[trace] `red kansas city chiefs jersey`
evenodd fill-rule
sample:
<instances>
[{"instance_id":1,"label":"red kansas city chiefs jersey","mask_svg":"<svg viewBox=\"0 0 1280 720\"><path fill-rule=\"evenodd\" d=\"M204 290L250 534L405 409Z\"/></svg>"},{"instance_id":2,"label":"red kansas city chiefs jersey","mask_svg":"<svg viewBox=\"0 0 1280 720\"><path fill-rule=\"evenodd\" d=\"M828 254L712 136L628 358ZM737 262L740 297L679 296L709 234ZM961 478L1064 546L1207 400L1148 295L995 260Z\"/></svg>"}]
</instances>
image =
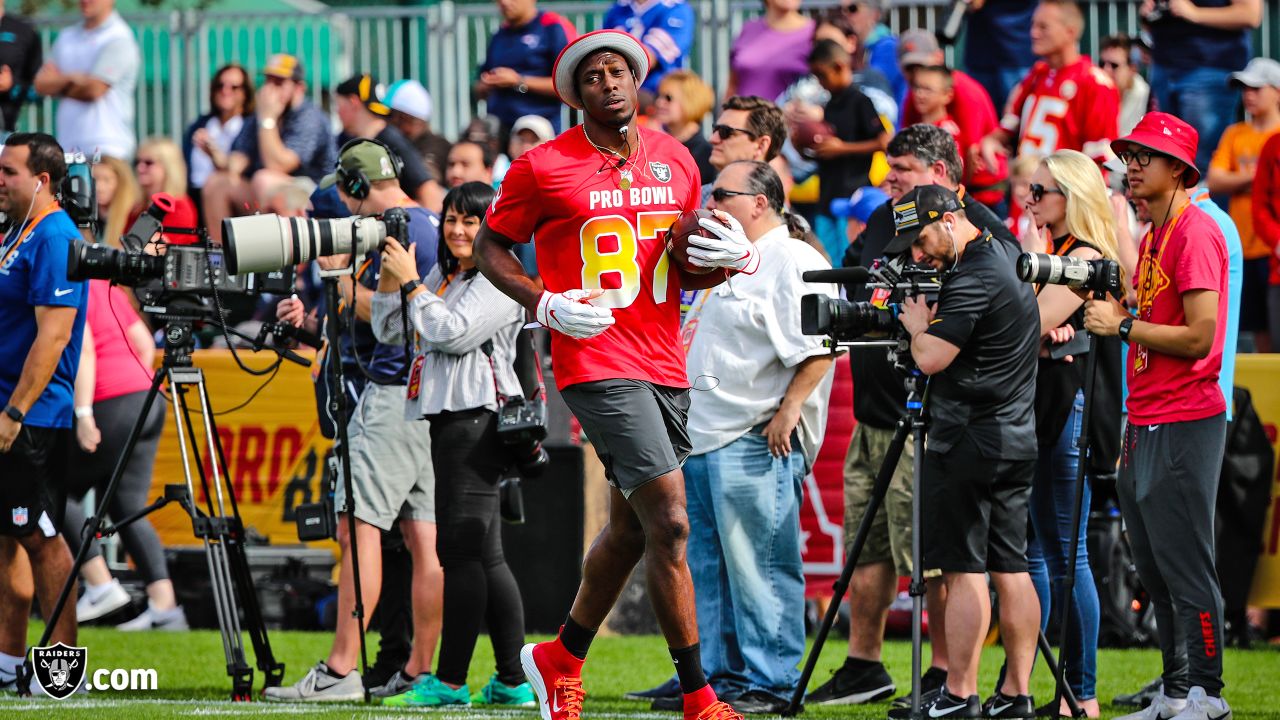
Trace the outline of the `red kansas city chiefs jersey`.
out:
<instances>
[{"instance_id":1,"label":"red kansas city chiefs jersey","mask_svg":"<svg viewBox=\"0 0 1280 720\"><path fill-rule=\"evenodd\" d=\"M607 379L636 379L673 387L688 387L683 349L679 338L680 282L665 250L665 233L680 212L700 205L700 177L697 166L684 146L669 135L639 128L639 144L627 181L615 158L607 158L588 141L581 125L522 155L512 163L487 214L486 222L492 230L517 242L534 241L538 268L548 292L562 292L573 289L607 290L593 305L613 308L615 325L594 338L580 340L552 332L552 351L557 387Z\"/></svg>"},{"instance_id":2,"label":"red kansas city chiefs jersey","mask_svg":"<svg viewBox=\"0 0 1280 720\"><path fill-rule=\"evenodd\" d=\"M1018 137L1017 154L1045 156L1062 149L1078 150L1100 163L1106 159L1110 142L1118 135L1119 94L1109 77L1086 57L1082 56L1073 64L1054 70L1044 61L1037 62L1029 73L1013 91L1001 126Z\"/></svg>"}]
</instances>

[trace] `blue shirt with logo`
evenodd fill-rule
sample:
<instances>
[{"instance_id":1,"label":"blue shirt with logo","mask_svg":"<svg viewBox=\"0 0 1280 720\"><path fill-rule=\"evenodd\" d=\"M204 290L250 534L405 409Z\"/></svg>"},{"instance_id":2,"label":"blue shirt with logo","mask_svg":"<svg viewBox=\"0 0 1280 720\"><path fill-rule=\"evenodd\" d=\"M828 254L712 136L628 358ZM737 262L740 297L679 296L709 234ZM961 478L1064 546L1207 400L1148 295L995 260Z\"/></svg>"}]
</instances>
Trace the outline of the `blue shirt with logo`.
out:
<instances>
[{"instance_id":1,"label":"blue shirt with logo","mask_svg":"<svg viewBox=\"0 0 1280 720\"><path fill-rule=\"evenodd\" d=\"M72 219L63 210L56 210L39 222L22 242L17 243L24 228L15 228L5 238L0 263L0 406L6 406L20 379L24 365L37 336L36 307L71 307L77 309L72 335L61 355L52 377L43 392L27 412L24 424L35 427L71 428L73 420L73 393L83 333L88 297L87 283L67 281L68 253L74 241L81 237Z\"/></svg>"},{"instance_id":2,"label":"blue shirt with logo","mask_svg":"<svg viewBox=\"0 0 1280 720\"><path fill-rule=\"evenodd\" d=\"M532 77L551 77L556 58L572 38L576 38L576 31L570 22L554 12L539 11L531 21L521 26L502 25L491 39L486 59L479 69L482 73L501 67L511 68L521 75ZM508 128L519 118L526 115L539 115L549 120L558 134L561 130L561 104L559 99L531 92L521 93L512 88L491 90L486 102L487 113L496 117Z\"/></svg>"},{"instance_id":3,"label":"blue shirt with logo","mask_svg":"<svg viewBox=\"0 0 1280 720\"><path fill-rule=\"evenodd\" d=\"M693 8L682 0L619 0L605 13L602 28L622 30L636 37L650 52L653 62L642 89L655 93L663 77L670 72L684 67L693 44L696 18Z\"/></svg>"}]
</instances>

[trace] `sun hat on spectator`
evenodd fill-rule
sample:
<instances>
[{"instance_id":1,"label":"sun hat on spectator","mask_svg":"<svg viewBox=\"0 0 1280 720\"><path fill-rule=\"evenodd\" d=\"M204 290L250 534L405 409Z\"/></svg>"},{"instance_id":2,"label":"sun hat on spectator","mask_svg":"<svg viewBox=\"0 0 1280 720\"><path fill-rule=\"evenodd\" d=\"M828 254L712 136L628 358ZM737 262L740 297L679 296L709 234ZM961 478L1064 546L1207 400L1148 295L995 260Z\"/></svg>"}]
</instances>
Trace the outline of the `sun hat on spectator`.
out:
<instances>
[{"instance_id":1,"label":"sun hat on spectator","mask_svg":"<svg viewBox=\"0 0 1280 720\"><path fill-rule=\"evenodd\" d=\"M553 140L555 136L555 131L549 120L544 117L537 115L525 115L516 120L511 129L511 135L514 135L523 130L527 130L533 133L542 142Z\"/></svg>"},{"instance_id":2,"label":"sun hat on spectator","mask_svg":"<svg viewBox=\"0 0 1280 720\"><path fill-rule=\"evenodd\" d=\"M426 122L430 122L432 113L432 99L427 89L418 80L406 79L393 83L388 87L384 96L384 103L392 109Z\"/></svg>"},{"instance_id":3,"label":"sun hat on spectator","mask_svg":"<svg viewBox=\"0 0 1280 720\"><path fill-rule=\"evenodd\" d=\"M1196 129L1178 117L1162 112L1150 112L1142 118L1132 132L1111 142L1111 148L1118 155L1131 144L1138 145L1181 161L1188 166L1185 187L1191 187L1198 183L1201 175L1195 164L1198 145L1198 133Z\"/></svg>"},{"instance_id":4,"label":"sun hat on spectator","mask_svg":"<svg viewBox=\"0 0 1280 720\"><path fill-rule=\"evenodd\" d=\"M282 53L271 56L263 71L263 75L287 79L296 82L301 82L305 77L304 68L298 58L289 54Z\"/></svg>"},{"instance_id":5,"label":"sun hat on spectator","mask_svg":"<svg viewBox=\"0 0 1280 720\"><path fill-rule=\"evenodd\" d=\"M555 91L562 101L574 108L581 110L583 106L576 88L575 73L579 64L592 54L606 49L616 51L624 57L635 74L638 86L644 82L650 67L647 51L636 38L624 32L615 30L598 30L581 36L562 50L555 63L553 70L553 80Z\"/></svg>"}]
</instances>

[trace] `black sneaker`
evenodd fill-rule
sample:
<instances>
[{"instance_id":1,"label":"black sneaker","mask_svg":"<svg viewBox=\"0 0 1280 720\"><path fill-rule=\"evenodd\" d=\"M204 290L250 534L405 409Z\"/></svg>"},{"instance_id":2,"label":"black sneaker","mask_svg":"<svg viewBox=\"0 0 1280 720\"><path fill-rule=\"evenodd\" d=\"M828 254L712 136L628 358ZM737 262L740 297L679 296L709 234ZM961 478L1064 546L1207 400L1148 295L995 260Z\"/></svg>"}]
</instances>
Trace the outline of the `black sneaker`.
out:
<instances>
[{"instance_id":1,"label":"black sneaker","mask_svg":"<svg viewBox=\"0 0 1280 720\"><path fill-rule=\"evenodd\" d=\"M789 700L785 700L761 690L754 690L745 693L729 702L730 706L740 714L765 714L774 715L781 714L789 705Z\"/></svg>"},{"instance_id":2,"label":"black sneaker","mask_svg":"<svg viewBox=\"0 0 1280 720\"><path fill-rule=\"evenodd\" d=\"M682 698L681 688L678 680L675 676L658 686L647 690L639 691L635 691L624 693L623 698L628 700L645 701L652 701L658 698L671 697Z\"/></svg>"},{"instance_id":3,"label":"black sneaker","mask_svg":"<svg viewBox=\"0 0 1280 720\"><path fill-rule=\"evenodd\" d=\"M878 662L855 660L849 657L842 666L833 673L831 679L807 695L806 703L816 705L860 704L881 700L892 696L897 689L882 663Z\"/></svg>"},{"instance_id":4,"label":"black sneaker","mask_svg":"<svg viewBox=\"0 0 1280 720\"><path fill-rule=\"evenodd\" d=\"M983 704L983 717L1005 719L1013 718L1029 720L1037 716L1037 711L1030 695L1019 695L1015 697L1009 697L998 691Z\"/></svg>"},{"instance_id":5,"label":"black sneaker","mask_svg":"<svg viewBox=\"0 0 1280 720\"><path fill-rule=\"evenodd\" d=\"M952 695L944 687L925 701L922 697L921 712L925 717L934 718L983 718L983 708L976 694L963 698ZM911 711L909 706L905 708L895 708L890 710L888 716L896 720L910 718Z\"/></svg>"},{"instance_id":6,"label":"black sneaker","mask_svg":"<svg viewBox=\"0 0 1280 720\"><path fill-rule=\"evenodd\" d=\"M654 711L669 711L679 712L683 710L683 693L674 697L670 696L657 697L651 702L650 709Z\"/></svg>"},{"instance_id":7,"label":"black sneaker","mask_svg":"<svg viewBox=\"0 0 1280 720\"><path fill-rule=\"evenodd\" d=\"M921 699L922 705L926 703L941 690L946 681L947 671L943 669L931 666L921 677ZM909 691L907 694L894 700L892 704L893 708L909 708L911 703L911 696Z\"/></svg>"},{"instance_id":8,"label":"black sneaker","mask_svg":"<svg viewBox=\"0 0 1280 720\"><path fill-rule=\"evenodd\" d=\"M1144 708L1148 706L1154 698L1160 695L1162 688L1162 678L1158 677L1140 690L1131 694L1116 696L1112 702L1113 705L1125 707Z\"/></svg>"}]
</instances>

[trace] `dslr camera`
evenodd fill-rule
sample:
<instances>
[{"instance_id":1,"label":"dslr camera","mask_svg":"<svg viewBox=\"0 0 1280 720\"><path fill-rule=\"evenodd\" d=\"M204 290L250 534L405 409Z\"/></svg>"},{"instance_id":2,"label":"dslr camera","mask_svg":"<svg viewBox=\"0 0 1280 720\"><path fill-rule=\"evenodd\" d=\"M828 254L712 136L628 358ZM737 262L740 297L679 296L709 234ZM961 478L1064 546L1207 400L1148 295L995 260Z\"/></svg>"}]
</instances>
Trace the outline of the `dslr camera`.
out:
<instances>
[{"instance_id":1,"label":"dslr camera","mask_svg":"<svg viewBox=\"0 0 1280 720\"><path fill-rule=\"evenodd\" d=\"M1016 262L1016 271L1020 280L1030 283L1063 285L1076 290L1085 290L1097 296L1112 295L1118 299L1123 299L1123 287L1119 263L1109 259L1084 260L1079 258L1051 254L1023 253Z\"/></svg>"},{"instance_id":2,"label":"dslr camera","mask_svg":"<svg viewBox=\"0 0 1280 720\"><path fill-rule=\"evenodd\" d=\"M233 274L277 271L310 261L316 258L350 253L354 257L361 257L374 250L380 251L389 237L395 238L407 249L409 245L407 229L410 217L404 208L390 208L381 215L328 219L280 216L273 214L261 214L223 220L223 241L228 268Z\"/></svg>"}]
</instances>

